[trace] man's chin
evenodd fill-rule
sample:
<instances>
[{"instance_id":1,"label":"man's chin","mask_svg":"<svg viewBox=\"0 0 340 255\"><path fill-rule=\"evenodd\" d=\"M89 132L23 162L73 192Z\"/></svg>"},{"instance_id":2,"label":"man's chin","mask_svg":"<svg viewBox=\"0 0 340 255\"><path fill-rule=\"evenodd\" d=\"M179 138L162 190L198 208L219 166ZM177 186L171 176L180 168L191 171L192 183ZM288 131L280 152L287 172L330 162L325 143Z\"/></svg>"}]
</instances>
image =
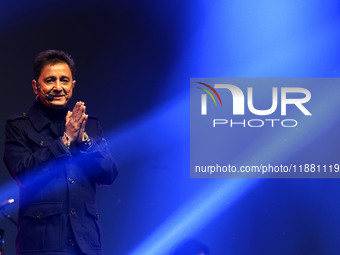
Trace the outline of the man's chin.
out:
<instances>
[{"instance_id":1,"label":"man's chin","mask_svg":"<svg viewBox=\"0 0 340 255\"><path fill-rule=\"evenodd\" d=\"M57 109L61 109L65 107L66 107L67 103L68 102L63 101L59 101L55 100L51 102L50 101L49 106L52 108Z\"/></svg>"}]
</instances>

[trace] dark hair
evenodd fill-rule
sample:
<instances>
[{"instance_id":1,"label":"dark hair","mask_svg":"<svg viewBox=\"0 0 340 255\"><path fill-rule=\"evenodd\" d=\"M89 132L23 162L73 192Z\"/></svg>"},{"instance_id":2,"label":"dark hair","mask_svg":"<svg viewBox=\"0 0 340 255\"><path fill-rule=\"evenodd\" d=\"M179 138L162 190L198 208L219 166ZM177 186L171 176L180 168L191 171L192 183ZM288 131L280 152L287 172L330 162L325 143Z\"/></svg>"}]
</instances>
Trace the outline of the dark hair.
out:
<instances>
[{"instance_id":1,"label":"dark hair","mask_svg":"<svg viewBox=\"0 0 340 255\"><path fill-rule=\"evenodd\" d=\"M73 80L75 76L75 65L73 60L69 54L63 51L59 50L45 50L47 51L40 52L37 56L34 62L34 79L38 81L40 75L42 70L45 65L49 64L53 65L57 63L66 63L69 67L71 71Z\"/></svg>"}]
</instances>

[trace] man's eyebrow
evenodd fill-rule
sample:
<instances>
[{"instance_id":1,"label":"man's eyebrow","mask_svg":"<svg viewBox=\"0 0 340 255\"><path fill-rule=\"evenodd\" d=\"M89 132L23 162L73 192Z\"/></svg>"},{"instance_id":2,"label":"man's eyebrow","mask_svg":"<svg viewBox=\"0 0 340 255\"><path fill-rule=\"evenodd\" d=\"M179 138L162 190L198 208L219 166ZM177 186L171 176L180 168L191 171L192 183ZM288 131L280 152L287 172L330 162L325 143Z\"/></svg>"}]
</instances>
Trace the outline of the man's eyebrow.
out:
<instances>
[{"instance_id":1,"label":"man's eyebrow","mask_svg":"<svg viewBox=\"0 0 340 255\"><path fill-rule=\"evenodd\" d=\"M52 76L48 76L43 79L49 79L54 78L55 80L56 76L50 75Z\"/></svg>"},{"instance_id":2,"label":"man's eyebrow","mask_svg":"<svg viewBox=\"0 0 340 255\"><path fill-rule=\"evenodd\" d=\"M53 75L51 75L44 78L45 79L56 79L57 77ZM64 78L70 79L72 79L68 76L64 75L59 78L61 79L66 79Z\"/></svg>"}]
</instances>

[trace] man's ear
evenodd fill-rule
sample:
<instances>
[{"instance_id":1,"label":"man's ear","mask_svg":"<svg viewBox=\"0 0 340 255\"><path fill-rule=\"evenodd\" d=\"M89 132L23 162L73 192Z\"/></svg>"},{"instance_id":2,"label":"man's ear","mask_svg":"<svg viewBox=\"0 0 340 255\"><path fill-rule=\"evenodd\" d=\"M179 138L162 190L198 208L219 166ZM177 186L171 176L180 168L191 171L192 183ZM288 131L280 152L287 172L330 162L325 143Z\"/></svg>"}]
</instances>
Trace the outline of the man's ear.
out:
<instances>
[{"instance_id":1,"label":"man's ear","mask_svg":"<svg viewBox=\"0 0 340 255\"><path fill-rule=\"evenodd\" d=\"M35 94L38 94L38 90L39 92L38 87L38 82L37 84L36 80L32 80L32 87Z\"/></svg>"},{"instance_id":2,"label":"man's ear","mask_svg":"<svg viewBox=\"0 0 340 255\"><path fill-rule=\"evenodd\" d=\"M76 80L73 80L72 85L72 87L73 89L76 83Z\"/></svg>"}]
</instances>

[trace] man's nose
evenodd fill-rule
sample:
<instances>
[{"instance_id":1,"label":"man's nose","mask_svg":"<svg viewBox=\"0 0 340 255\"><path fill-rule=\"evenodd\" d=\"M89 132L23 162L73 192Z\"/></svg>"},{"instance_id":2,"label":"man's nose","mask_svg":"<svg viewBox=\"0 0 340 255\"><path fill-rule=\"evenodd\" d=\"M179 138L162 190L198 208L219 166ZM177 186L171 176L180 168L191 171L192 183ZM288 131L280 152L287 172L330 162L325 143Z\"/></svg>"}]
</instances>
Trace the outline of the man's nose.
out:
<instances>
[{"instance_id":1,"label":"man's nose","mask_svg":"<svg viewBox=\"0 0 340 255\"><path fill-rule=\"evenodd\" d=\"M62 89L62 87L59 80L56 80L56 81L53 88L55 91L61 91Z\"/></svg>"}]
</instances>

